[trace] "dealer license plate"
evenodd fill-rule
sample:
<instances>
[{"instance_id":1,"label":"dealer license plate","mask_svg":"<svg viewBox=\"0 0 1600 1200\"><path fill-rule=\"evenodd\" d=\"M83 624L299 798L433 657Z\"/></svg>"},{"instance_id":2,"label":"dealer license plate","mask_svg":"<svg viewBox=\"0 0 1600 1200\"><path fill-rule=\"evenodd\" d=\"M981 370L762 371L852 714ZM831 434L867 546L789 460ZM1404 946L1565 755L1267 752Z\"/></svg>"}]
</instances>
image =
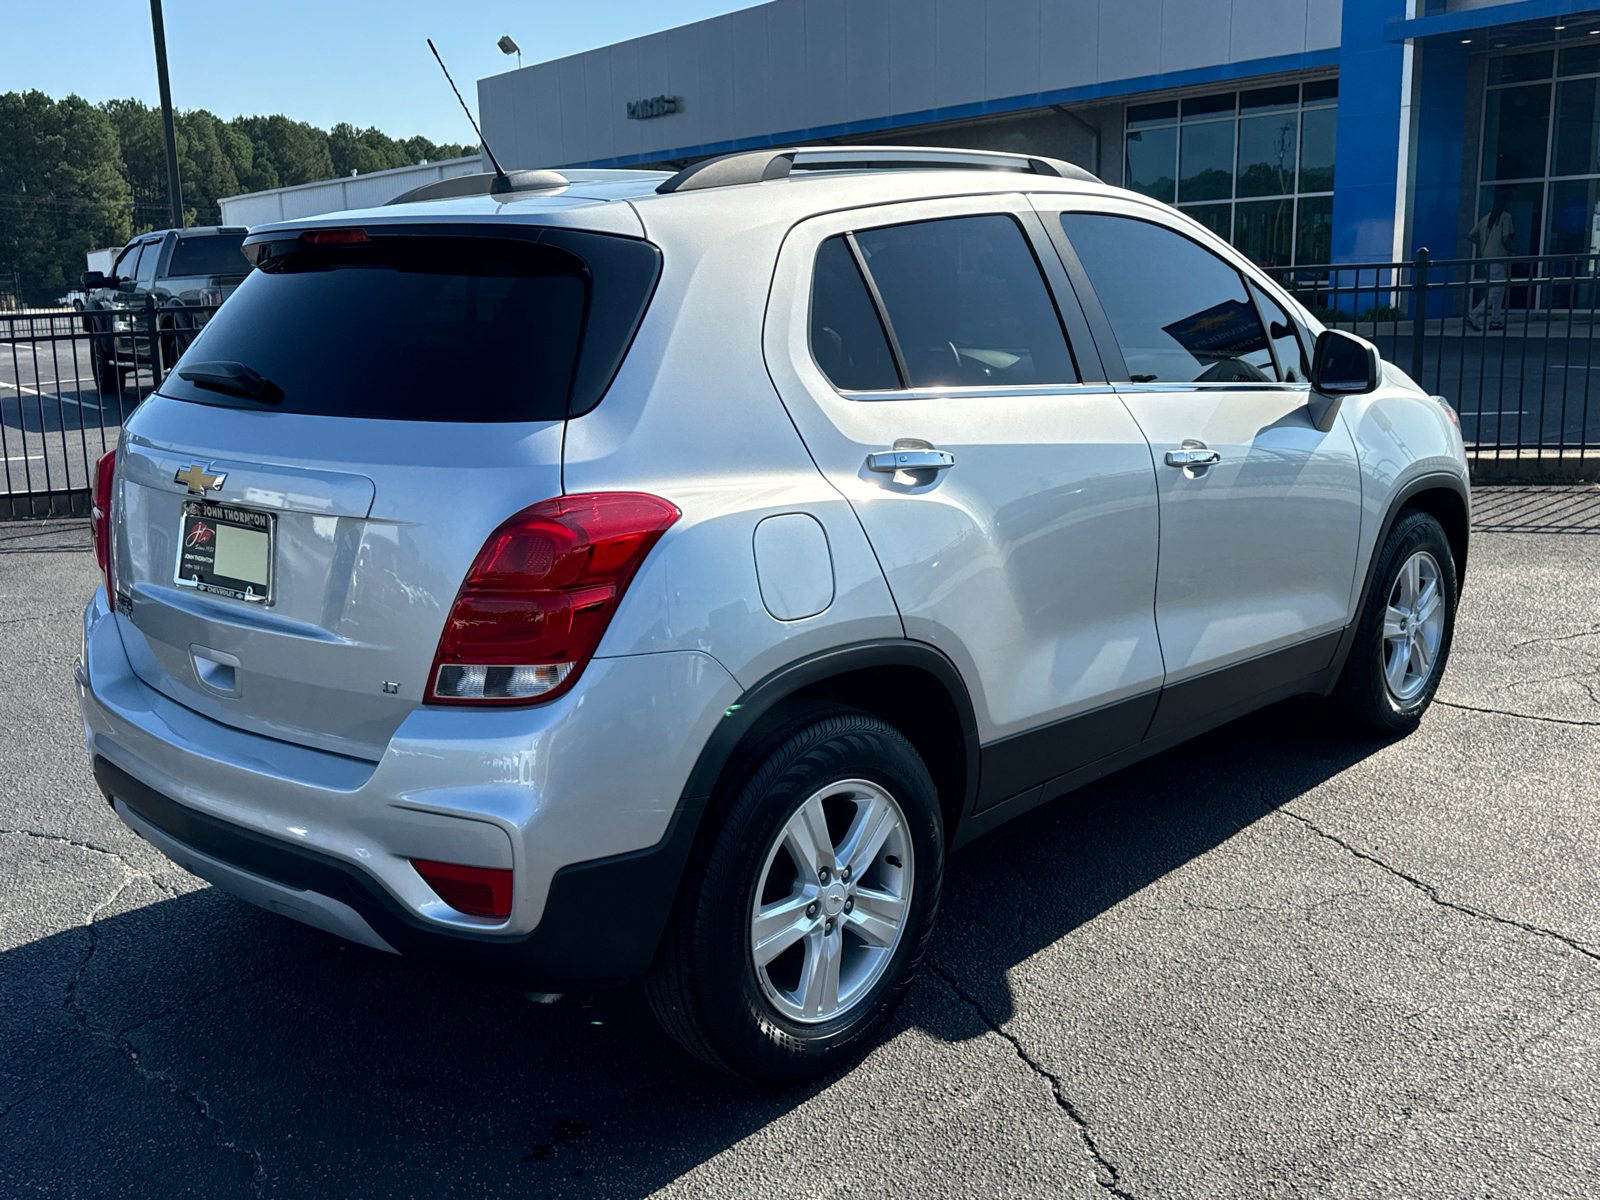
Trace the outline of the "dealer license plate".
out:
<instances>
[{"instance_id":1,"label":"dealer license plate","mask_svg":"<svg viewBox=\"0 0 1600 1200\"><path fill-rule=\"evenodd\" d=\"M180 543L175 579L179 585L218 595L264 604L272 603L275 530L275 515L231 506L191 500L183 503Z\"/></svg>"}]
</instances>

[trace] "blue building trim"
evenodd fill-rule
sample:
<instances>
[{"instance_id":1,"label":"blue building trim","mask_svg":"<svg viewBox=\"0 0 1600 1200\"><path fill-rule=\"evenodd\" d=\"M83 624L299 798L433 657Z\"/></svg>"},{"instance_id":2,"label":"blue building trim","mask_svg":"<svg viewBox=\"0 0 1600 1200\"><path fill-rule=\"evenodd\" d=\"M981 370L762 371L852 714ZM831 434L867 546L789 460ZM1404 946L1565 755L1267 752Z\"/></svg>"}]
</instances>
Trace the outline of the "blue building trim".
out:
<instances>
[{"instance_id":1,"label":"blue building trim","mask_svg":"<svg viewBox=\"0 0 1600 1200\"><path fill-rule=\"evenodd\" d=\"M1406 0L1343 0L1340 59L1340 97L1336 151L1332 262L1389 261L1394 252L1397 174L1400 149L1400 124L1405 48L1384 38L1387 18L1404 14Z\"/></svg>"},{"instance_id":2,"label":"blue building trim","mask_svg":"<svg viewBox=\"0 0 1600 1200\"><path fill-rule=\"evenodd\" d=\"M860 134L1027 110L1052 105L1080 103L1150 92L1241 80L1272 74L1323 69L1339 65L1341 57L1337 48L1091 84L1069 88L774 134L561 165L571 168L620 168L664 160L715 155L784 144Z\"/></svg>"},{"instance_id":3,"label":"blue building trim","mask_svg":"<svg viewBox=\"0 0 1600 1200\"><path fill-rule=\"evenodd\" d=\"M1403 16L1390 19L1384 24L1384 41L1396 42L1471 31L1530 21L1547 20L1595 11L1593 0L1515 0L1515 2L1456 12L1405 20Z\"/></svg>"}]
</instances>

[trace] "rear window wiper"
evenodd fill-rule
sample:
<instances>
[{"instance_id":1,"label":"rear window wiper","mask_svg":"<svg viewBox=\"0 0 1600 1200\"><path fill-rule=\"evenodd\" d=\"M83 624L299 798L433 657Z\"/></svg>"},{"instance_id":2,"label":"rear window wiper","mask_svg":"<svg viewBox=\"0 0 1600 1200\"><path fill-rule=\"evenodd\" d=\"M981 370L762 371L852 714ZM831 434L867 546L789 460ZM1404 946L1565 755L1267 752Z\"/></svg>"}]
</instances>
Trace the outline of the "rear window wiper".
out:
<instances>
[{"instance_id":1,"label":"rear window wiper","mask_svg":"<svg viewBox=\"0 0 1600 1200\"><path fill-rule=\"evenodd\" d=\"M177 373L184 380L198 387L267 403L279 403L283 397L281 389L250 367L234 361L210 361L181 366Z\"/></svg>"}]
</instances>

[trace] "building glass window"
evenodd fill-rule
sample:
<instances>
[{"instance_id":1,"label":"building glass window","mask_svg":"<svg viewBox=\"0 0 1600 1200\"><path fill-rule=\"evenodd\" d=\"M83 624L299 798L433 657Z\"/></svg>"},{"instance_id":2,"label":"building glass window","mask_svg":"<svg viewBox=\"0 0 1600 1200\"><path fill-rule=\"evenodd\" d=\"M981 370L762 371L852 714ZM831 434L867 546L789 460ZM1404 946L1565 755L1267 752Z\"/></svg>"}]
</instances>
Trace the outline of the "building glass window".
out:
<instances>
[{"instance_id":1,"label":"building glass window","mask_svg":"<svg viewBox=\"0 0 1600 1200\"><path fill-rule=\"evenodd\" d=\"M1126 178L1128 188L1178 207L1261 265L1324 264L1331 258L1331 218L1338 89L1336 78L1236 92L1218 93L1129 107L1126 116Z\"/></svg>"},{"instance_id":2,"label":"building glass window","mask_svg":"<svg viewBox=\"0 0 1600 1200\"><path fill-rule=\"evenodd\" d=\"M1489 58L1477 205L1479 236L1472 251L1477 256L1600 253L1600 37L1594 42L1502 54Z\"/></svg>"}]
</instances>

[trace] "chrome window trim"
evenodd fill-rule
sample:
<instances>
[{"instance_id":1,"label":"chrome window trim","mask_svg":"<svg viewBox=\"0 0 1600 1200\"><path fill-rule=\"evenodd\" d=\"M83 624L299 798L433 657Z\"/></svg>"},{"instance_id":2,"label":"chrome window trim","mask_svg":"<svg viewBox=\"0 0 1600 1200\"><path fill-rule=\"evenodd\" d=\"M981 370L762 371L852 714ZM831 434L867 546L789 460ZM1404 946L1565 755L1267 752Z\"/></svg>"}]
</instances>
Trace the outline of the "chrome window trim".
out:
<instances>
[{"instance_id":1,"label":"chrome window trim","mask_svg":"<svg viewBox=\"0 0 1600 1200\"><path fill-rule=\"evenodd\" d=\"M1114 390L1119 393L1161 393L1206 390L1238 391L1243 390L1284 391L1298 391L1307 392L1311 391L1309 383L1266 381L1251 381L1231 382L1195 381L1191 382L1120 382L1114 385Z\"/></svg>"},{"instance_id":2,"label":"chrome window trim","mask_svg":"<svg viewBox=\"0 0 1600 1200\"><path fill-rule=\"evenodd\" d=\"M872 391L838 391L839 395L848 400L868 402L914 400L972 398L1002 398L1059 395L1064 396L1106 394L1114 394L1116 388L1109 383L1009 385L996 387L972 386L958 386Z\"/></svg>"}]
</instances>

